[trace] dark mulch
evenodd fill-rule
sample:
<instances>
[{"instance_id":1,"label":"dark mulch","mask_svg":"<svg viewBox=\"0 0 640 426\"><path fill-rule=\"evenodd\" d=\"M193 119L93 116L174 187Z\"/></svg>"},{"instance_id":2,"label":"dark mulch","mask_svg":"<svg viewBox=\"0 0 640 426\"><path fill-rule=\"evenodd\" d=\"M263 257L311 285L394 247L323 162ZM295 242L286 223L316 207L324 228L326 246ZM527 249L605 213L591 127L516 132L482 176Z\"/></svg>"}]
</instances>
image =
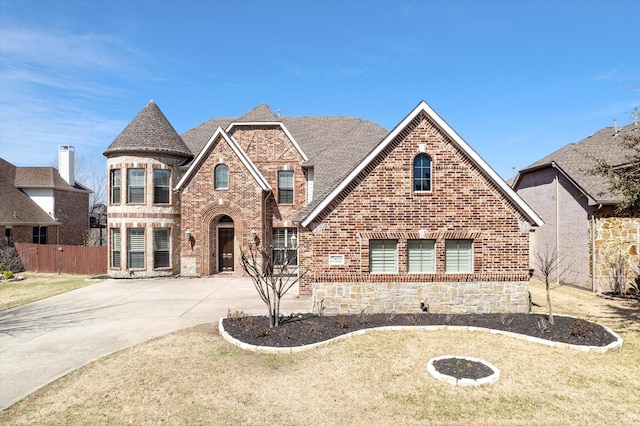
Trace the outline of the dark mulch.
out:
<instances>
[{"instance_id":1,"label":"dark mulch","mask_svg":"<svg viewBox=\"0 0 640 426\"><path fill-rule=\"evenodd\" d=\"M490 367L480 362L465 359L461 358L451 357L434 361L433 366L439 373L459 379L463 379L464 378L477 380L482 378L491 376L494 372Z\"/></svg>"},{"instance_id":2,"label":"dark mulch","mask_svg":"<svg viewBox=\"0 0 640 426\"><path fill-rule=\"evenodd\" d=\"M299 314L282 318L280 327L270 329L267 316L248 316L235 314L223 320L224 329L234 338L251 345L278 347L290 347L310 344L328 340L335 337L361 329L396 325L411 326L441 325L462 326L470 326L501 330L537 337L552 341L578 345L595 346L605 346L615 341L615 337L603 327L598 324L570 317L554 316L555 324L549 325L545 314L459 314L455 315L422 313L418 314L376 314L325 316L321 317L310 314Z\"/></svg>"}]
</instances>

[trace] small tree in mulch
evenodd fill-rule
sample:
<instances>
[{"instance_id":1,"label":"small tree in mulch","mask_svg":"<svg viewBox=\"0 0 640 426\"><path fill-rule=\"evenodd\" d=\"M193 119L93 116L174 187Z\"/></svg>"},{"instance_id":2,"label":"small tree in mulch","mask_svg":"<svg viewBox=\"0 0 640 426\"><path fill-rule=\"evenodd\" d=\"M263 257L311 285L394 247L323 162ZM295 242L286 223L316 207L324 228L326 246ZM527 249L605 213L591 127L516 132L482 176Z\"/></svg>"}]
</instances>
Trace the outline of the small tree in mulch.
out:
<instances>
[{"instance_id":1,"label":"small tree in mulch","mask_svg":"<svg viewBox=\"0 0 640 426\"><path fill-rule=\"evenodd\" d=\"M555 277L556 284L561 285L563 277L565 276L571 266L567 264L566 255L558 253L556 249L550 250L547 245L544 250L540 249L536 249L533 256L533 263L535 267L544 279L546 292L549 322L552 326L554 322L550 293L550 281Z\"/></svg>"},{"instance_id":2,"label":"small tree in mulch","mask_svg":"<svg viewBox=\"0 0 640 426\"><path fill-rule=\"evenodd\" d=\"M267 247L251 244L248 252L241 250L241 260L242 268L251 279L259 295L268 308L268 315L270 327L278 327L280 323L280 306L282 297L305 275L306 271L300 272L298 267L294 265L295 253L287 251L283 254L274 258L274 251L272 245Z\"/></svg>"}]
</instances>

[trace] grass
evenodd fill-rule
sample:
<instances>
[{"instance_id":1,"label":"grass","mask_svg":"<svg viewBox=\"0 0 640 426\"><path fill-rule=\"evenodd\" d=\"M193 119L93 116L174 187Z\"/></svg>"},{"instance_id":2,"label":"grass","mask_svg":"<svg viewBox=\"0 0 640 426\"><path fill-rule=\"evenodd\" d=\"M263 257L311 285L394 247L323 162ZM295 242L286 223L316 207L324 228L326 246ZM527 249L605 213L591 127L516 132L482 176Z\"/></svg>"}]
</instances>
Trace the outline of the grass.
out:
<instances>
[{"instance_id":1,"label":"grass","mask_svg":"<svg viewBox=\"0 0 640 426\"><path fill-rule=\"evenodd\" d=\"M0 311L53 296L58 294L91 284L91 282L85 280L89 276L81 275L49 273L22 272L15 275L25 277L25 280L0 283Z\"/></svg>"},{"instance_id":2,"label":"grass","mask_svg":"<svg viewBox=\"0 0 640 426\"><path fill-rule=\"evenodd\" d=\"M406 331L363 335L309 352L280 356L246 352L224 343L213 324L200 326L168 335L122 351L88 365L54 382L0 413L0 424L225 424L288 425L315 424L374 425L399 424L514 425L547 424L612 425L640 423L640 311L637 303L605 300L584 291L563 287L551 291L556 313L575 314L615 329L626 340L621 350L603 354L587 353L545 346L487 333ZM476 388L455 387L433 379L425 369L429 358L449 354L483 358L501 369L501 378L495 385ZM544 287L535 281L531 288L534 302L542 305L545 300Z\"/></svg>"}]
</instances>

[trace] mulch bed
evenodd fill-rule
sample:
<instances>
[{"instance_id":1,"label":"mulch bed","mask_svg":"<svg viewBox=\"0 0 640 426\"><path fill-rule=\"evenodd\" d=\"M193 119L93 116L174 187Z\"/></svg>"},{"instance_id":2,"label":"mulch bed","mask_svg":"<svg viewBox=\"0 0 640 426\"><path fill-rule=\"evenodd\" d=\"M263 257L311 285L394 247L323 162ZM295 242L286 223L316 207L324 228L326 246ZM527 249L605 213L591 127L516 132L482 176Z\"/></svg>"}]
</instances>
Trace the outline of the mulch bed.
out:
<instances>
[{"instance_id":1,"label":"mulch bed","mask_svg":"<svg viewBox=\"0 0 640 426\"><path fill-rule=\"evenodd\" d=\"M537 337L551 341L571 344L604 347L617 339L601 325L584 320L554 315L555 325L550 325L547 321L547 315L541 314L458 314L454 315L421 313L417 314L366 314L358 315L318 316L311 314L297 314L282 318L280 327L270 329L267 316L248 316L237 313L223 320L224 330L237 340L253 345L276 347L291 347L311 344L327 340L359 329L401 325L406 326L446 325L453 326L469 326L501 330Z\"/></svg>"},{"instance_id":2,"label":"mulch bed","mask_svg":"<svg viewBox=\"0 0 640 426\"><path fill-rule=\"evenodd\" d=\"M491 376L494 372L490 367L480 362L469 360L462 358L451 357L434 361L433 366L439 373L453 377L457 379L462 379L464 378L477 380L482 378Z\"/></svg>"}]
</instances>

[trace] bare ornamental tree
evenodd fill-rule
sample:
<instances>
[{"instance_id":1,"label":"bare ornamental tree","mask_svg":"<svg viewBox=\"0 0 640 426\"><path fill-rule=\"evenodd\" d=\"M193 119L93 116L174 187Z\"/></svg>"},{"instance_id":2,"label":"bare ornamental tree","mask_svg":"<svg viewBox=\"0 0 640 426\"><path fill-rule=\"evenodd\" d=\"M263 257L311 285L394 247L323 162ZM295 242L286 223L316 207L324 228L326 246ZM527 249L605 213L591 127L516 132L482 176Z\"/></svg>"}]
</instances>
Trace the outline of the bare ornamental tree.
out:
<instances>
[{"instance_id":1,"label":"bare ornamental tree","mask_svg":"<svg viewBox=\"0 0 640 426\"><path fill-rule=\"evenodd\" d=\"M275 251L271 245L266 247L251 243L248 252L241 250L241 262L243 269L251 279L259 295L268 308L268 315L270 327L278 327L280 323L280 309L282 297L304 276L306 272L299 272L298 267L294 264L297 257L295 251Z\"/></svg>"},{"instance_id":2,"label":"bare ornamental tree","mask_svg":"<svg viewBox=\"0 0 640 426\"><path fill-rule=\"evenodd\" d=\"M550 286L554 276L555 276L555 282L558 286L562 285L562 281L564 277L569 270L571 265L567 264L566 255L558 253L557 249L549 250L548 246L543 250L539 248L535 250L533 257L533 265L539 273L544 278L545 284L549 321L550 324L554 324L553 312L552 308L550 292Z\"/></svg>"}]
</instances>

